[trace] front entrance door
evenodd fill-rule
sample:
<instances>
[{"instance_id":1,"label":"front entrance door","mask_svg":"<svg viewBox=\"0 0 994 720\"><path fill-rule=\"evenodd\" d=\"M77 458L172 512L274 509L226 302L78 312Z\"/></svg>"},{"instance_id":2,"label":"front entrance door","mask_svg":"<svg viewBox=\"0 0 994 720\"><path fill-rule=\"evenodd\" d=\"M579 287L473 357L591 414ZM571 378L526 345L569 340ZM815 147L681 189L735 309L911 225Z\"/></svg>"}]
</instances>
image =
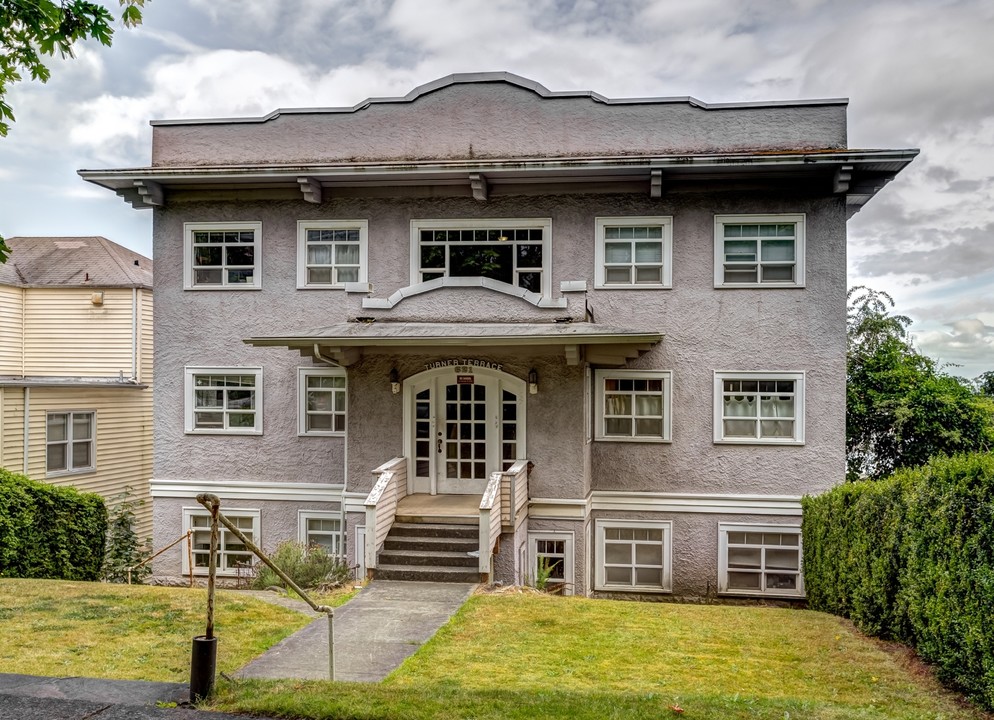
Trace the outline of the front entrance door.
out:
<instances>
[{"instance_id":1,"label":"front entrance door","mask_svg":"<svg viewBox=\"0 0 994 720\"><path fill-rule=\"evenodd\" d=\"M483 494L491 472L509 467L518 457L523 444L519 438L521 388L513 387L514 383L493 375L475 374L456 374L450 371L410 381L410 449L409 492L439 494Z\"/></svg>"}]
</instances>

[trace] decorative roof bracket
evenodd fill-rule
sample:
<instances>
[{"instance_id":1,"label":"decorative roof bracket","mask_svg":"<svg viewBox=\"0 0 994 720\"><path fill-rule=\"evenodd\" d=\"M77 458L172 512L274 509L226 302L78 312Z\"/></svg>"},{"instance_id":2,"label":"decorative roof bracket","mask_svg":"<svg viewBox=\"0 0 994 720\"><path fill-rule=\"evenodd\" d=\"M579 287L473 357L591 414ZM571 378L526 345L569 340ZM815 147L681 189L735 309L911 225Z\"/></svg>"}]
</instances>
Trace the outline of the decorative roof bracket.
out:
<instances>
[{"instance_id":1,"label":"decorative roof bracket","mask_svg":"<svg viewBox=\"0 0 994 720\"><path fill-rule=\"evenodd\" d=\"M853 165L841 165L836 171L833 183L833 191L836 195L848 192L853 172Z\"/></svg>"},{"instance_id":2,"label":"decorative roof bracket","mask_svg":"<svg viewBox=\"0 0 994 720\"><path fill-rule=\"evenodd\" d=\"M156 206L160 207L164 205L164 195L162 186L156 182L148 180L135 180L134 185L141 200L146 206Z\"/></svg>"},{"instance_id":3,"label":"decorative roof bracket","mask_svg":"<svg viewBox=\"0 0 994 720\"><path fill-rule=\"evenodd\" d=\"M488 199L488 185L486 177L480 173L473 173L469 175L470 183L474 199L480 202L486 202Z\"/></svg>"},{"instance_id":4,"label":"decorative roof bracket","mask_svg":"<svg viewBox=\"0 0 994 720\"><path fill-rule=\"evenodd\" d=\"M654 199L660 198L662 194L662 170L650 170L650 197Z\"/></svg>"},{"instance_id":5,"label":"decorative roof bracket","mask_svg":"<svg viewBox=\"0 0 994 720\"><path fill-rule=\"evenodd\" d=\"M297 180L305 201L314 204L318 204L322 203L323 189L320 182L314 178L310 177L298 177Z\"/></svg>"}]
</instances>

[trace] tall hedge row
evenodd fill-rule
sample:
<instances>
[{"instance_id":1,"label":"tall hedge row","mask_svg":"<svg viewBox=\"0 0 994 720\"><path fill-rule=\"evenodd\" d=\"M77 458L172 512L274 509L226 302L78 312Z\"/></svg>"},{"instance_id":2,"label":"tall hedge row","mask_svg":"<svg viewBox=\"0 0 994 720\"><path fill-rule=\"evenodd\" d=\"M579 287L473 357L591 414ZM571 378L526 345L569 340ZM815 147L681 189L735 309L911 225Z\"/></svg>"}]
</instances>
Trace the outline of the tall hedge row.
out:
<instances>
[{"instance_id":1,"label":"tall hedge row","mask_svg":"<svg viewBox=\"0 0 994 720\"><path fill-rule=\"evenodd\" d=\"M936 459L919 469L901 471L885 479L846 484L817 497L803 499L804 574L810 607L848 617L864 632L913 644L923 658L936 666L941 680L957 687L983 706L994 709L994 454L988 453Z\"/></svg>"},{"instance_id":2,"label":"tall hedge row","mask_svg":"<svg viewBox=\"0 0 994 720\"><path fill-rule=\"evenodd\" d=\"M104 501L100 496L65 487L58 487L33 481L26 476L0 469L0 577L47 578L73 580L95 580L99 578L107 529L107 513Z\"/></svg>"}]
</instances>

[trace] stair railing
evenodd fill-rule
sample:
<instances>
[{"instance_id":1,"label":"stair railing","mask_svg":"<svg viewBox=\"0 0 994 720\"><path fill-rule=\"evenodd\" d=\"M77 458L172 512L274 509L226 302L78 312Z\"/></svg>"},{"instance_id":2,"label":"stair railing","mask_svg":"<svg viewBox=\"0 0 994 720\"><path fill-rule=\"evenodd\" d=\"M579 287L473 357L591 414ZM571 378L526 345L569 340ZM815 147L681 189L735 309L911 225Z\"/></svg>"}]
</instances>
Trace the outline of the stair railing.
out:
<instances>
[{"instance_id":1,"label":"stair railing","mask_svg":"<svg viewBox=\"0 0 994 720\"><path fill-rule=\"evenodd\" d=\"M501 490L503 475L499 470L491 474L486 488L481 499L480 506L479 537L480 541L479 550L479 570L482 582L488 582L491 569L492 556L498 548L502 525L502 495Z\"/></svg>"},{"instance_id":2,"label":"stair railing","mask_svg":"<svg viewBox=\"0 0 994 720\"><path fill-rule=\"evenodd\" d=\"M385 463L371 472L375 478L374 485L365 501L365 546L363 550L367 572L377 567L377 555L382 548L385 540L394 522L398 502L407 495L407 460L403 457L397 457Z\"/></svg>"}]
</instances>

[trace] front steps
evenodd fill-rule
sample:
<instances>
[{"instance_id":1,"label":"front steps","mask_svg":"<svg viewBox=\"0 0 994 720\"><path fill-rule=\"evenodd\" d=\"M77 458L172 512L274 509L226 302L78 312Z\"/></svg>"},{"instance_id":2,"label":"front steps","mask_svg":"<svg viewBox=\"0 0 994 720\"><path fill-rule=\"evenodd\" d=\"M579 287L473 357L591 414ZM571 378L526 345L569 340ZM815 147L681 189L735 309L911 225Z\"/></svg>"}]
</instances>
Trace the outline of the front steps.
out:
<instances>
[{"instance_id":1,"label":"front steps","mask_svg":"<svg viewBox=\"0 0 994 720\"><path fill-rule=\"evenodd\" d=\"M481 579L478 554L479 546L479 522L470 524L469 518L455 517L423 517L398 515L378 556L374 577L378 579L435 582L479 583Z\"/></svg>"}]
</instances>

